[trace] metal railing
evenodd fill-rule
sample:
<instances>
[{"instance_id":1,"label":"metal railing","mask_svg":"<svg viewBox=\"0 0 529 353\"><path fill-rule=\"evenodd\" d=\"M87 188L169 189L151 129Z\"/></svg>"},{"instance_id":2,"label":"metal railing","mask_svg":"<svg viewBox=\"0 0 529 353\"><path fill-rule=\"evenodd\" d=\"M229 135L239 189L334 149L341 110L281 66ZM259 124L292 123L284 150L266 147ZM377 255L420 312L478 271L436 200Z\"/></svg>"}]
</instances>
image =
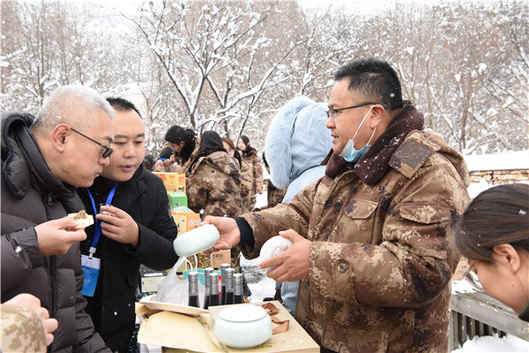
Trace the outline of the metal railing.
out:
<instances>
[{"instance_id":1,"label":"metal railing","mask_svg":"<svg viewBox=\"0 0 529 353\"><path fill-rule=\"evenodd\" d=\"M475 292L471 293L453 293L451 297L451 312L449 332L449 346L451 351L460 347L467 341L477 336L482 336L497 335L502 338L507 333L529 341L529 323L520 320L512 310L493 298L482 292Z\"/></svg>"}]
</instances>

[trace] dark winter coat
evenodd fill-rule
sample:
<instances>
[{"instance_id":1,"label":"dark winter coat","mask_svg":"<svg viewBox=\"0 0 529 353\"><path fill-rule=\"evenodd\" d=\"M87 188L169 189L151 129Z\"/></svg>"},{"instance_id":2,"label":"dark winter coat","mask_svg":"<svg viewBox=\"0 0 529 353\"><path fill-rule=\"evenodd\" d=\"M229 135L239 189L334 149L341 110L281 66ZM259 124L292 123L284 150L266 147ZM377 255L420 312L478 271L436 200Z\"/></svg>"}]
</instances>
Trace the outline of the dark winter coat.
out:
<instances>
[{"instance_id":1,"label":"dark winter coat","mask_svg":"<svg viewBox=\"0 0 529 353\"><path fill-rule=\"evenodd\" d=\"M242 243L241 247L246 258L256 257L262 244L272 235L290 228L312 241L309 260L309 274L300 284L295 317L314 339L325 348L342 353L427 353L446 353L448 348L448 333L450 288L449 281L459 258L449 247L446 234L451 213L462 214L468 201L466 186L468 177L463 159L459 154L447 146L438 134L422 131L422 116L408 103L400 115L394 118L386 131L361 158L355 165L346 162L340 157L333 155L327 164L326 175L296 195L291 202L243 216L254 232L254 248Z\"/></svg>"},{"instance_id":2,"label":"dark winter coat","mask_svg":"<svg viewBox=\"0 0 529 353\"><path fill-rule=\"evenodd\" d=\"M162 180L140 166L131 180L119 183L112 204L129 214L139 226L139 241L137 247L120 243L101 235L95 256L101 259L101 269L94 297L87 297L88 303L87 311L91 316L98 331L109 347L120 352L126 352L135 322L135 311L136 289L138 285L140 263L153 269L164 270L173 266L177 259L172 243L177 233L177 228L173 219L169 213L168 197ZM109 191L115 182L98 176L90 189L97 205L105 202ZM86 229L87 239L81 243L82 254L87 254L93 239L94 225ZM86 189L81 189L79 193L89 214L94 214Z\"/></svg>"},{"instance_id":3,"label":"dark winter coat","mask_svg":"<svg viewBox=\"0 0 529 353\"><path fill-rule=\"evenodd\" d=\"M39 250L35 226L50 220L64 217L69 213L78 211L83 208L82 202L72 188L65 185L51 173L35 141L28 131L33 117L29 115L12 115L2 116L2 143L1 220L2 235L1 274L1 301L3 302L21 293L30 293L39 298L42 304L59 323L58 329L54 332L55 340L48 350L52 352L109 352L100 336L96 333L91 319L85 311L86 301L80 293L83 283L79 247L79 243L73 244L66 254L54 256L43 256Z\"/></svg>"}]
</instances>

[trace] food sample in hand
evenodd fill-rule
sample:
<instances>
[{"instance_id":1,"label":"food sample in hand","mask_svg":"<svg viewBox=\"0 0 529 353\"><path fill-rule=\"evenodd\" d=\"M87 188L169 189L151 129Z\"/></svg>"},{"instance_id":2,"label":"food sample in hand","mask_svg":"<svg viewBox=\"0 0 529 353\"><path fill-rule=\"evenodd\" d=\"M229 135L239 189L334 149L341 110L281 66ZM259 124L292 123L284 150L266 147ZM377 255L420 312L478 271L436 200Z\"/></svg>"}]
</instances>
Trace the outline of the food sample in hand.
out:
<instances>
[{"instance_id":1,"label":"food sample in hand","mask_svg":"<svg viewBox=\"0 0 529 353\"><path fill-rule=\"evenodd\" d=\"M68 217L71 218L77 222L76 230L81 230L93 224L94 224L93 216L87 214L85 210L82 210L76 213L72 213L68 214Z\"/></svg>"}]
</instances>

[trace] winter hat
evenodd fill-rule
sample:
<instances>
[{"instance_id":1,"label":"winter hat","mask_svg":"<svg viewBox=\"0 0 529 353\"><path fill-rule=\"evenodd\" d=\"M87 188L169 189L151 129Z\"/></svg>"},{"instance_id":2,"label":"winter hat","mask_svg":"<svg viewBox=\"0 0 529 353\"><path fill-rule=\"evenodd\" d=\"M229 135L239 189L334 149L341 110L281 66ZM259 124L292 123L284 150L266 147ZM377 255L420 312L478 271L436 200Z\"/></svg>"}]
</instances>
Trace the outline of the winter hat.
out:
<instances>
[{"instance_id":1,"label":"winter hat","mask_svg":"<svg viewBox=\"0 0 529 353\"><path fill-rule=\"evenodd\" d=\"M308 169L320 165L332 147L332 139L329 130L325 127L327 105L323 103L317 103L305 96L299 96L289 101L281 108L272 121L265 140L265 153L270 169L270 175L273 185L279 188L284 188Z\"/></svg>"}]
</instances>

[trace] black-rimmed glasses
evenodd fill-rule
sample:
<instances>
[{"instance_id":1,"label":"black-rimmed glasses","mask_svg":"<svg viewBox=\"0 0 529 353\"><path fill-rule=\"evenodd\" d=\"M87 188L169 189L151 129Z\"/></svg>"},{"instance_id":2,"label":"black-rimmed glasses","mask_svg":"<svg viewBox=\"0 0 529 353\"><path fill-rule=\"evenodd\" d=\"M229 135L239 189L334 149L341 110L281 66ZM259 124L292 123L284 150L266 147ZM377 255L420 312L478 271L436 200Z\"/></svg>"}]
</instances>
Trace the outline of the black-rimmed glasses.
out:
<instances>
[{"instance_id":1,"label":"black-rimmed glasses","mask_svg":"<svg viewBox=\"0 0 529 353\"><path fill-rule=\"evenodd\" d=\"M112 148L99 142L96 140L84 134L72 127L71 130L83 137L100 146L104 149L103 152L102 156L103 158L107 158L112 154L113 150Z\"/></svg>"},{"instance_id":2,"label":"black-rimmed glasses","mask_svg":"<svg viewBox=\"0 0 529 353\"><path fill-rule=\"evenodd\" d=\"M327 117L329 118L332 117L334 118L339 111L347 110L356 108L368 105L376 104L380 104L381 103L372 102L368 102L366 103L362 103L357 105L349 106L338 108L328 107L327 113Z\"/></svg>"}]
</instances>

